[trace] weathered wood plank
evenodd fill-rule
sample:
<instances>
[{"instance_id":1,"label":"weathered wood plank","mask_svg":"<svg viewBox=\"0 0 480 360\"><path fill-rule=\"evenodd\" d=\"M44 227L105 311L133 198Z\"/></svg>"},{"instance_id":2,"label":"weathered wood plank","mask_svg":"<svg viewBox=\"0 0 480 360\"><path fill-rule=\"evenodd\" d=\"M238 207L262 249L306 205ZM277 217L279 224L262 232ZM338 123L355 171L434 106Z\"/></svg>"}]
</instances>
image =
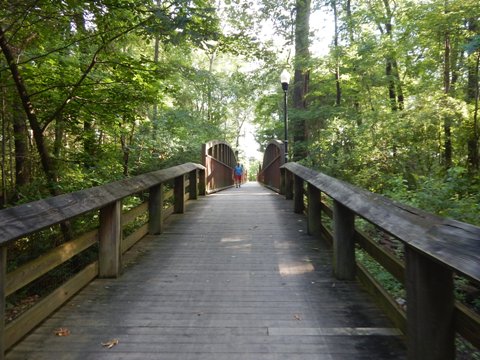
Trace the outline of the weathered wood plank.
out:
<instances>
[{"instance_id":1,"label":"weathered wood plank","mask_svg":"<svg viewBox=\"0 0 480 360\"><path fill-rule=\"evenodd\" d=\"M354 223L354 213L338 201L334 201L333 216L334 225L333 238L333 264L334 272L338 279L345 280L353 280L355 277L355 251L354 232L355 228Z\"/></svg>"},{"instance_id":2,"label":"weathered wood plank","mask_svg":"<svg viewBox=\"0 0 480 360\"><path fill-rule=\"evenodd\" d=\"M163 214L164 200L164 187L163 183L150 188L149 197L149 205L148 209L149 213L149 221L148 230L150 234L161 234L163 230L163 222L164 218Z\"/></svg>"},{"instance_id":3,"label":"weathered wood plank","mask_svg":"<svg viewBox=\"0 0 480 360\"><path fill-rule=\"evenodd\" d=\"M121 269L121 258L122 254L121 249L122 230L121 221L121 201L116 201L100 209L99 220L100 224L99 231L99 277L105 278L112 277L114 278L119 276Z\"/></svg>"},{"instance_id":4,"label":"weathered wood plank","mask_svg":"<svg viewBox=\"0 0 480 360\"><path fill-rule=\"evenodd\" d=\"M307 225L308 233L313 236L320 237L321 231L321 198L320 191L315 187L308 183L307 193L308 191L308 206Z\"/></svg>"},{"instance_id":5,"label":"weathered wood plank","mask_svg":"<svg viewBox=\"0 0 480 360\"><path fill-rule=\"evenodd\" d=\"M188 183L189 197L190 200L194 200L198 199L198 193L199 195L198 188L198 184L197 180L198 176L198 169L195 169L189 173L189 179Z\"/></svg>"},{"instance_id":6,"label":"weathered wood plank","mask_svg":"<svg viewBox=\"0 0 480 360\"><path fill-rule=\"evenodd\" d=\"M294 204L294 212L298 214L299 214L303 213L305 209L304 200L304 182L302 178L296 175L294 175L294 194L293 198Z\"/></svg>"},{"instance_id":7,"label":"weathered wood plank","mask_svg":"<svg viewBox=\"0 0 480 360\"><path fill-rule=\"evenodd\" d=\"M374 259L382 266L400 282L403 284L405 283L404 274L405 276L405 268L403 263L396 257L387 251L374 241L360 231L356 230L354 234L355 241Z\"/></svg>"},{"instance_id":8,"label":"weathered wood plank","mask_svg":"<svg viewBox=\"0 0 480 360\"><path fill-rule=\"evenodd\" d=\"M139 228L131 234L122 240L122 254L128 250L145 236L150 233L149 232L149 226L148 224L144 224Z\"/></svg>"},{"instance_id":9,"label":"weathered wood plank","mask_svg":"<svg viewBox=\"0 0 480 360\"><path fill-rule=\"evenodd\" d=\"M6 209L0 211L0 244L17 239L31 233L105 206L124 197L147 190L151 187L163 182L172 180L180 175L198 169L204 169L200 164L187 163L182 165L141 175L131 178L108 184L75 192Z\"/></svg>"},{"instance_id":10,"label":"weathered wood plank","mask_svg":"<svg viewBox=\"0 0 480 360\"><path fill-rule=\"evenodd\" d=\"M185 210L185 184L184 175L175 178L174 183L174 212L179 214L183 214Z\"/></svg>"},{"instance_id":11,"label":"weathered wood plank","mask_svg":"<svg viewBox=\"0 0 480 360\"><path fill-rule=\"evenodd\" d=\"M10 348L48 316L56 310L81 289L88 284L91 280L97 276L98 272L98 263L94 262L57 289L19 317L6 326L6 348Z\"/></svg>"},{"instance_id":12,"label":"weathered wood plank","mask_svg":"<svg viewBox=\"0 0 480 360\"><path fill-rule=\"evenodd\" d=\"M451 270L442 266L436 262L419 254L416 250L406 246L405 252L406 266L407 316L407 339L408 359L443 360L455 359L455 333L453 317L454 308L453 275Z\"/></svg>"},{"instance_id":13,"label":"weathered wood plank","mask_svg":"<svg viewBox=\"0 0 480 360\"><path fill-rule=\"evenodd\" d=\"M480 315L476 313L462 304L457 301L455 304L455 313L454 315L455 327L460 334L467 340L475 346L480 349Z\"/></svg>"},{"instance_id":14,"label":"weathered wood plank","mask_svg":"<svg viewBox=\"0 0 480 360\"><path fill-rule=\"evenodd\" d=\"M24 358L58 358L67 353L73 358L100 359L107 355L112 359L185 359L298 359L405 359L405 350L396 330L391 328L387 318L377 310L370 298L355 282L340 282L331 275L331 252L321 242L306 234L304 215L292 214L291 202L257 185L247 184L239 189L233 189L188 203L185 215L172 214L161 236L148 236L131 248L124 258L128 268L119 279L96 279L14 348L8 355L8 360ZM71 336L63 338L52 336L51 329L66 327L72 331ZM99 343L117 337L120 343L109 350L103 349Z\"/></svg>"},{"instance_id":15,"label":"weathered wood plank","mask_svg":"<svg viewBox=\"0 0 480 360\"><path fill-rule=\"evenodd\" d=\"M94 244L98 241L98 230L93 230L82 235L78 238L63 244L43 255L35 259L7 274L6 285L6 290L7 296L13 293L43 275Z\"/></svg>"},{"instance_id":16,"label":"weathered wood plank","mask_svg":"<svg viewBox=\"0 0 480 360\"><path fill-rule=\"evenodd\" d=\"M406 314L391 296L386 291L373 277L363 265L357 262L357 271L356 273L359 280L368 292L374 297L376 301L392 322L403 334L407 334L407 329Z\"/></svg>"},{"instance_id":17,"label":"weathered wood plank","mask_svg":"<svg viewBox=\"0 0 480 360\"><path fill-rule=\"evenodd\" d=\"M123 226L127 225L136 220L136 218L144 214L148 211L149 203L150 202L146 201L123 213L122 212L122 217L121 221Z\"/></svg>"},{"instance_id":18,"label":"weathered wood plank","mask_svg":"<svg viewBox=\"0 0 480 360\"><path fill-rule=\"evenodd\" d=\"M425 212L390 200L377 194L373 194L349 184L294 163L287 163L284 167L318 188L356 213L425 255L432 258L448 267L480 284L480 227L436 216Z\"/></svg>"}]
</instances>

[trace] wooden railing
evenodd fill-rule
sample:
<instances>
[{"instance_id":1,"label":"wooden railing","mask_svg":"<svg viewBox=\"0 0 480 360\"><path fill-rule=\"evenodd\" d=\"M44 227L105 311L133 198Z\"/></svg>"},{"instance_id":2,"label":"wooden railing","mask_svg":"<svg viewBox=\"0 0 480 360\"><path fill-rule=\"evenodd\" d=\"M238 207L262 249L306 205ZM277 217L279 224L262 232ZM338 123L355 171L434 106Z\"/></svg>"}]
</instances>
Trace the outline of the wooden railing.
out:
<instances>
[{"instance_id":1,"label":"wooden railing","mask_svg":"<svg viewBox=\"0 0 480 360\"><path fill-rule=\"evenodd\" d=\"M212 141L202 145L202 164L206 169L206 189L207 193L210 193L225 189L234 185L233 170L237 162L236 156L233 150L229 144L223 141Z\"/></svg>"},{"instance_id":2,"label":"wooden railing","mask_svg":"<svg viewBox=\"0 0 480 360\"><path fill-rule=\"evenodd\" d=\"M280 167L285 163L284 142L277 140L271 140L268 144L265 150L262 166L257 176L257 180L264 185L278 192L281 186Z\"/></svg>"},{"instance_id":3,"label":"wooden railing","mask_svg":"<svg viewBox=\"0 0 480 360\"><path fill-rule=\"evenodd\" d=\"M357 277L376 299L397 327L407 335L408 359L455 359L455 335L459 334L480 350L480 315L454 299L454 276L461 276L477 286L480 285L480 227L436 216L363 190L295 163L288 163L281 167L283 182L280 190L289 199L293 199L295 213L307 212L308 233L331 241L333 248L333 271L338 279L352 280ZM395 301L365 267L356 260L356 248L366 252L406 288L406 310ZM376 242L360 231L356 225L356 217L374 225L378 229L400 241L404 246L404 262L386 250ZM326 223L331 223L331 231ZM333 222L326 219L333 218Z\"/></svg>"},{"instance_id":4,"label":"wooden railing","mask_svg":"<svg viewBox=\"0 0 480 360\"><path fill-rule=\"evenodd\" d=\"M166 169L157 171L101 186L30 203L0 211L0 303L0 360L4 359L5 351L57 309L78 291L96 277L117 277L122 270L122 254L146 234L158 234L162 232L165 218L173 213L184 213L185 201L189 199L196 199L198 195L205 195L205 168L201 165L188 163ZM5 310L7 297L15 293L86 250L98 246L96 260L87 265L13 321L5 323ZM31 235L45 229L88 215L97 220L98 227L71 240L46 251L37 258L23 264L7 273L8 262L12 260L8 256L7 249L22 240L27 243L31 241ZM127 212L122 212L122 200L140 194L140 198L149 198ZM140 216L148 219L125 238L122 230ZM166 191L167 186L172 189Z\"/></svg>"}]
</instances>

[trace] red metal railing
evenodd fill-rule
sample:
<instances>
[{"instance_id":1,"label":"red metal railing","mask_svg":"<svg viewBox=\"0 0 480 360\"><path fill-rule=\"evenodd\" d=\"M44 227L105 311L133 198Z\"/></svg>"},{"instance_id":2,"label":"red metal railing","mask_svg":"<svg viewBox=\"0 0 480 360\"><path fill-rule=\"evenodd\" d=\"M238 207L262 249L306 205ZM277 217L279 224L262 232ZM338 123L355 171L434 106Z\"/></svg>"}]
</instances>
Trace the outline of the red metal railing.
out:
<instances>
[{"instance_id":1,"label":"red metal railing","mask_svg":"<svg viewBox=\"0 0 480 360\"><path fill-rule=\"evenodd\" d=\"M267 146L264 154L263 163L258 175L258 181L264 185L277 191L278 192L281 187L281 178L280 167L285 163L284 142L277 140L271 140Z\"/></svg>"},{"instance_id":2,"label":"red metal railing","mask_svg":"<svg viewBox=\"0 0 480 360\"><path fill-rule=\"evenodd\" d=\"M234 185L233 170L236 165L237 161L234 151L229 144L223 141L211 141L202 145L202 163L206 168L206 189L207 193L218 191L232 186Z\"/></svg>"}]
</instances>

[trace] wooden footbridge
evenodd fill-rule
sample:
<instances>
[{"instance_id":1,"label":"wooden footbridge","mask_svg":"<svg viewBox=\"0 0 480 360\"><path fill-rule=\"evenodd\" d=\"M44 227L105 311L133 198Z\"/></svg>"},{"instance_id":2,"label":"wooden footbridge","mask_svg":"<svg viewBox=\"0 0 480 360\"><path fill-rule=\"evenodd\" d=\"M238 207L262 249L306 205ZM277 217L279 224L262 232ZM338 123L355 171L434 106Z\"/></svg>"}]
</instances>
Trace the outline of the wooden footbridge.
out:
<instances>
[{"instance_id":1,"label":"wooden footbridge","mask_svg":"<svg viewBox=\"0 0 480 360\"><path fill-rule=\"evenodd\" d=\"M247 182L240 188L232 188L232 168L235 161L234 153L225 142L211 142L202 149L202 165L189 163L101 186L0 211L0 316L0 359L256 359L455 359L455 336L460 336L480 348L480 322L478 314L454 300L453 278L461 277L476 286L480 281L480 228L431 215L359 189L294 163L283 164L282 144L273 142L268 145L259 179L265 186ZM91 224L91 231L73 236L70 241L45 245L44 255L28 260L28 251L40 231L54 233L59 224L74 228L76 223ZM356 258L359 253L367 254L402 284L406 293L405 306L391 296ZM362 231L369 223L404 246L404 255L398 259ZM12 302L31 298L32 290L49 287L59 274L69 273L64 282L56 284L19 315L11 314Z\"/></svg>"}]
</instances>

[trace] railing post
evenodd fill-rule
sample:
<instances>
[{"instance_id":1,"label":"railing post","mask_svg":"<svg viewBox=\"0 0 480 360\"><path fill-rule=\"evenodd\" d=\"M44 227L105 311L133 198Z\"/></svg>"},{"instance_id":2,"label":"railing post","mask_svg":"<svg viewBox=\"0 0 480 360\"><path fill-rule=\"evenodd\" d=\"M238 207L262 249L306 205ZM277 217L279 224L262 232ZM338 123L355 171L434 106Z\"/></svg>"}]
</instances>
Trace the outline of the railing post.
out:
<instances>
[{"instance_id":1,"label":"railing post","mask_svg":"<svg viewBox=\"0 0 480 360\"><path fill-rule=\"evenodd\" d=\"M0 360L4 360L5 353L6 349L5 335L5 319L6 297L6 293L7 255L7 246L0 246Z\"/></svg>"},{"instance_id":2,"label":"railing post","mask_svg":"<svg viewBox=\"0 0 480 360\"><path fill-rule=\"evenodd\" d=\"M204 169L200 169L199 172L199 180L198 187L199 195L201 196L205 196L206 194L206 170Z\"/></svg>"},{"instance_id":3,"label":"railing post","mask_svg":"<svg viewBox=\"0 0 480 360\"><path fill-rule=\"evenodd\" d=\"M430 259L409 246L405 246L407 306L407 354L409 360L446 360L455 358L455 336L453 323L454 303L454 288L452 271Z\"/></svg>"},{"instance_id":4,"label":"railing post","mask_svg":"<svg viewBox=\"0 0 480 360\"><path fill-rule=\"evenodd\" d=\"M304 209L304 190L303 186L304 182L302 178L296 175L294 175L294 212L297 213L303 213Z\"/></svg>"},{"instance_id":5,"label":"railing post","mask_svg":"<svg viewBox=\"0 0 480 360\"><path fill-rule=\"evenodd\" d=\"M121 201L116 201L100 209L99 218L100 223L99 234L99 277L104 278L114 278L119 276L121 269Z\"/></svg>"},{"instance_id":6,"label":"railing post","mask_svg":"<svg viewBox=\"0 0 480 360\"><path fill-rule=\"evenodd\" d=\"M176 177L174 180L174 212L177 213L184 213L185 207L185 180L184 175L183 175Z\"/></svg>"},{"instance_id":7,"label":"railing post","mask_svg":"<svg viewBox=\"0 0 480 360\"><path fill-rule=\"evenodd\" d=\"M189 198L192 200L196 200L198 197L198 191L197 178L198 170L196 169L189 173Z\"/></svg>"},{"instance_id":8,"label":"railing post","mask_svg":"<svg viewBox=\"0 0 480 360\"><path fill-rule=\"evenodd\" d=\"M333 206L334 237L333 244L333 261L334 273L337 278L343 280L353 280L355 277L355 271L356 267L355 260L354 224L354 213L349 209L337 201L334 201Z\"/></svg>"},{"instance_id":9,"label":"railing post","mask_svg":"<svg viewBox=\"0 0 480 360\"><path fill-rule=\"evenodd\" d=\"M286 169L282 168L280 170L280 181L279 194L281 195L285 195L285 191L286 181L285 176L286 178Z\"/></svg>"},{"instance_id":10,"label":"railing post","mask_svg":"<svg viewBox=\"0 0 480 360\"><path fill-rule=\"evenodd\" d=\"M163 213L164 191L164 187L163 182L157 185L150 188L149 193L149 201L148 205L149 211L149 217L148 230L151 235L157 234L161 234L163 230Z\"/></svg>"},{"instance_id":11,"label":"railing post","mask_svg":"<svg viewBox=\"0 0 480 360\"><path fill-rule=\"evenodd\" d=\"M321 230L321 193L319 189L312 184L308 183L307 194L308 192L308 213L307 224L308 234L313 235L320 238Z\"/></svg>"},{"instance_id":12,"label":"railing post","mask_svg":"<svg viewBox=\"0 0 480 360\"><path fill-rule=\"evenodd\" d=\"M288 201L289 200L293 199L293 174L289 171L286 168L285 170L285 197Z\"/></svg>"}]
</instances>

